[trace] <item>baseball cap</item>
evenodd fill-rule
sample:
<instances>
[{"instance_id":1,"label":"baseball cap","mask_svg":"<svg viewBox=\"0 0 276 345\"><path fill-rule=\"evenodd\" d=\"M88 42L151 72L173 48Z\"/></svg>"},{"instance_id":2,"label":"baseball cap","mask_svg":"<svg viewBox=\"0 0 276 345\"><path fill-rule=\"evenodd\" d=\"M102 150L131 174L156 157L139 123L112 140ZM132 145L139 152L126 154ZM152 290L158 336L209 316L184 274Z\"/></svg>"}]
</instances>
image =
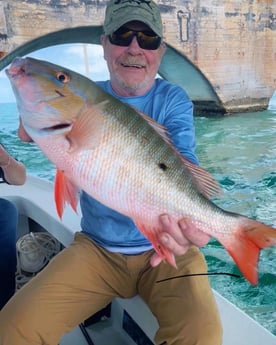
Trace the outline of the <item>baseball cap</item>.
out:
<instances>
[{"instance_id":1,"label":"baseball cap","mask_svg":"<svg viewBox=\"0 0 276 345\"><path fill-rule=\"evenodd\" d=\"M160 11L157 5L154 1L150 0L111 0L106 7L105 18L103 26L104 34L109 35L114 32L122 26L128 22L133 21L139 21L144 23L148 26L160 37L162 37L162 23Z\"/></svg>"}]
</instances>

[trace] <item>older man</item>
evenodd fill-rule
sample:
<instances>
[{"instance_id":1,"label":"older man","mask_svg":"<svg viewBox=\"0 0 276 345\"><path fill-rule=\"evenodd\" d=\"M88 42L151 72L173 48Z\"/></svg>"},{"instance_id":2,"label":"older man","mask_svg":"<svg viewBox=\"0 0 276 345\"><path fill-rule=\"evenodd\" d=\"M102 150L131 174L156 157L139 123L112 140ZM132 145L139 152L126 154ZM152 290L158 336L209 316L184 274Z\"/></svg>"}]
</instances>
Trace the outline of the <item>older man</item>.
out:
<instances>
[{"instance_id":1,"label":"older man","mask_svg":"<svg viewBox=\"0 0 276 345\"><path fill-rule=\"evenodd\" d=\"M49 265L21 291L12 299L0 314L0 344L5 345L30 345L41 344L56 345L63 334L106 305L116 296L128 298L138 294L144 299L158 320L159 328L155 338L156 344L179 345L221 345L221 324L207 276L198 276L172 280L157 284L156 281L175 275L206 272L206 263L198 248L208 242L209 237L196 229L183 219L178 224L168 215L160 215L160 221L163 227L160 239L176 256L177 270L165 263L154 251L151 244L138 230L132 220L108 208L83 192L81 196L81 205L82 211L81 232L77 234L72 244L53 259ZM179 87L164 80L155 78L166 47L162 40L162 23L159 8L152 0L112 0L107 7L101 40L105 58L110 74L110 80L97 83L107 92L145 113L166 127L174 144L185 157L194 163L198 162L195 153L195 138L193 122L193 105L186 93ZM21 126L18 135L25 141L30 139Z\"/></svg>"}]
</instances>

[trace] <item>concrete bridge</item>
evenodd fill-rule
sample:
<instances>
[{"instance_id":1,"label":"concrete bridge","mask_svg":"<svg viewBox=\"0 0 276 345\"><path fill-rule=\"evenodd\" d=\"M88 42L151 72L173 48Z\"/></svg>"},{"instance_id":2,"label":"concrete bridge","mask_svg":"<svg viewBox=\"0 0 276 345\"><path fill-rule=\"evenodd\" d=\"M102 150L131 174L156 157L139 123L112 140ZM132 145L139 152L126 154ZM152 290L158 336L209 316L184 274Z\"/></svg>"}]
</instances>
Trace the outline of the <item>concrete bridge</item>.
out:
<instances>
[{"instance_id":1,"label":"concrete bridge","mask_svg":"<svg viewBox=\"0 0 276 345\"><path fill-rule=\"evenodd\" d=\"M276 87L276 0L156 0L160 8L164 25L164 38L168 48L159 71L161 76L182 86L188 93L196 105L196 112L204 112L211 115L217 112L225 113L258 110L265 109ZM15 56L22 56L39 49L58 44L69 43L99 43L107 0L0 0L0 70L7 66Z\"/></svg>"}]
</instances>

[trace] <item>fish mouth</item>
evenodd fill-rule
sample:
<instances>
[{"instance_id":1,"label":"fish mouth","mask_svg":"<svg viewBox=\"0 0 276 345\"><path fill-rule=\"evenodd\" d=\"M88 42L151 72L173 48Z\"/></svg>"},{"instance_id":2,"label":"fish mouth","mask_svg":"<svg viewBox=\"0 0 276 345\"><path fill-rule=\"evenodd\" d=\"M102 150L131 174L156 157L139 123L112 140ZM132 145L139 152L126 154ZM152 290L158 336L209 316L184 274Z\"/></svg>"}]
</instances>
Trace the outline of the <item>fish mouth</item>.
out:
<instances>
[{"instance_id":1,"label":"fish mouth","mask_svg":"<svg viewBox=\"0 0 276 345\"><path fill-rule=\"evenodd\" d=\"M9 68L5 70L6 73L9 78L13 78L21 75L25 75L26 73L26 68L25 59L18 57L16 57L12 62Z\"/></svg>"},{"instance_id":2,"label":"fish mouth","mask_svg":"<svg viewBox=\"0 0 276 345\"><path fill-rule=\"evenodd\" d=\"M52 126L41 128L41 131L45 133L54 133L52 132L58 133L62 133L70 131L72 127L72 122L68 123L64 122L66 123L60 123Z\"/></svg>"}]
</instances>

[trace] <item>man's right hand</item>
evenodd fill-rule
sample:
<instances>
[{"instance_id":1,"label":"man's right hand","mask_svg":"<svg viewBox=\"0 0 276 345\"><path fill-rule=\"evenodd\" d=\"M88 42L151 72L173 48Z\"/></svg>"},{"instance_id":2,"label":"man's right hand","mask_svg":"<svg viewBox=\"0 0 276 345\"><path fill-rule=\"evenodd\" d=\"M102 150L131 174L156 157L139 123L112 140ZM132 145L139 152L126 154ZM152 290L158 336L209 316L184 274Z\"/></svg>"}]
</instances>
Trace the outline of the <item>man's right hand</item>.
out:
<instances>
[{"instance_id":1,"label":"man's right hand","mask_svg":"<svg viewBox=\"0 0 276 345\"><path fill-rule=\"evenodd\" d=\"M202 247L206 245L210 239L209 235L196 228L189 219L185 218L182 219L177 222L173 218L166 214L159 216L163 231L159 235L159 240L176 256L182 255L186 253L190 247L194 245L198 247ZM150 261L152 266L154 267L160 264L164 260L155 252Z\"/></svg>"}]
</instances>

